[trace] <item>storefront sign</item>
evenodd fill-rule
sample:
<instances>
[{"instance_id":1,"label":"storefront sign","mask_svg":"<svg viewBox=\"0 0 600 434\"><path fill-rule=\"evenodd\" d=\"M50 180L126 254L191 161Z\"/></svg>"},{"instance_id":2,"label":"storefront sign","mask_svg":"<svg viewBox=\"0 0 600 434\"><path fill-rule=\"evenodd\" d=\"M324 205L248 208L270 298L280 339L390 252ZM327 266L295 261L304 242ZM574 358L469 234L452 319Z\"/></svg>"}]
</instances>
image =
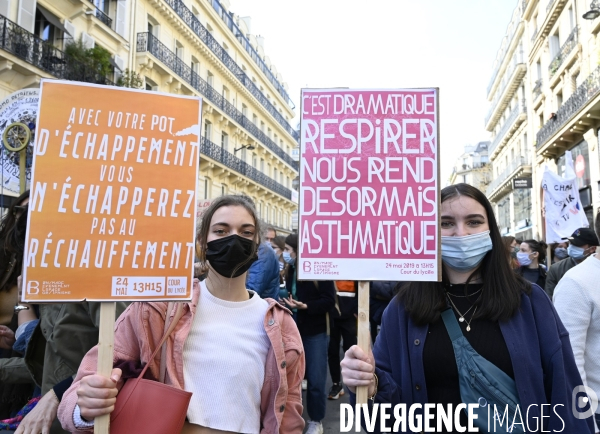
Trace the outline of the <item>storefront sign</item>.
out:
<instances>
[{"instance_id":1,"label":"storefront sign","mask_svg":"<svg viewBox=\"0 0 600 434\"><path fill-rule=\"evenodd\" d=\"M44 80L41 86L27 235L24 264L24 298L30 302L69 301L162 300L185 300L191 298L196 216L196 187L198 176L198 149L201 102L199 98L64 81Z\"/></svg>"},{"instance_id":2,"label":"storefront sign","mask_svg":"<svg viewBox=\"0 0 600 434\"><path fill-rule=\"evenodd\" d=\"M514 178L513 181L513 188L516 189L521 189L532 188L532 178Z\"/></svg>"},{"instance_id":3,"label":"storefront sign","mask_svg":"<svg viewBox=\"0 0 600 434\"><path fill-rule=\"evenodd\" d=\"M544 207L546 226L546 234L545 241L548 243L561 242L563 238L568 237L577 229L583 227L588 227L589 224L580 199L576 174L575 174L571 152L567 151L565 154L565 166L564 177L560 177L546 168L543 175L542 183L542 187L544 194Z\"/></svg>"},{"instance_id":4,"label":"storefront sign","mask_svg":"<svg viewBox=\"0 0 600 434\"><path fill-rule=\"evenodd\" d=\"M300 177L299 278L309 280L386 280L437 281L440 277L438 198L439 192L438 89L350 90L311 90L302 91Z\"/></svg>"}]
</instances>

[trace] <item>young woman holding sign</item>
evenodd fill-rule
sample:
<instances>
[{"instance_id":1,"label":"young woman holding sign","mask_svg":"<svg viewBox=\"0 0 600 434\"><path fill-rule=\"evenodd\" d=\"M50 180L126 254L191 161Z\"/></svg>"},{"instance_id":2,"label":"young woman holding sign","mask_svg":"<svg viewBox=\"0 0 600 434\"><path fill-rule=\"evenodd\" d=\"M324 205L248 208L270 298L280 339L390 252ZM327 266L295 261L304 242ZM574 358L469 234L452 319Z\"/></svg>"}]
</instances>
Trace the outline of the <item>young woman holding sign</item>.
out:
<instances>
[{"instance_id":1,"label":"young woman holding sign","mask_svg":"<svg viewBox=\"0 0 600 434\"><path fill-rule=\"evenodd\" d=\"M441 192L441 219L443 282L414 282L403 287L384 313L381 329L372 352L366 353L356 346L348 350L342 363L343 382L353 391L358 386L368 386L368 395L377 403L406 404L406 412L414 404L451 404L454 411L462 402L485 406L491 398L489 392L478 390L474 402L462 399L481 385L469 378L480 379L475 369L465 373L465 365L457 363L456 358L465 355L465 348L454 347L450 335L459 343L463 335L474 351L487 360L485 372L490 372L517 395L501 397L518 404L527 432L546 432L593 433L593 420L575 418L572 409L572 395L575 388L582 384L574 359L568 336L550 300L541 288L526 281L511 270L506 249L503 245L491 205L483 193L466 183L445 187ZM452 415L454 430L457 422L463 427L468 427L466 411L460 411L458 422ZM478 417L487 427L487 415ZM520 423L512 432L522 432ZM433 428L438 421L434 416ZM380 426L377 420L376 433Z\"/></svg>"},{"instance_id":2,"label":"young woman holding sign","mask_svg":"<svg viewBox=\"0 0 600 434\"><path fill-rule=\"evenodd\" d=\"M257 250L260 239L260 225L251 199L241 196L224 196L215 200L203 214L198 237L201 259L208 262L208 276L203 282L194 281L192 301L183 305L183 315L167 341L165 383L193 393L183 432L188 433L302 433L304 426L302 415L301 386L305 364L301 338L290 312L273 299L261 299L255 292L245 289L246 272L257 257ZM89 430L95 417L112 412L120 387L121 369L114 369L110 379L95 374L98 351L96 346L84 358L72 387L66 392L59 410L59 417L65 429L76 432ZM131 361L145 365L163 335L167 302L133 303L117 322L115 332L114 365ZM155 359L149 369L154 379L159 378L159 364Z\"/></svg>"}]
</instances>

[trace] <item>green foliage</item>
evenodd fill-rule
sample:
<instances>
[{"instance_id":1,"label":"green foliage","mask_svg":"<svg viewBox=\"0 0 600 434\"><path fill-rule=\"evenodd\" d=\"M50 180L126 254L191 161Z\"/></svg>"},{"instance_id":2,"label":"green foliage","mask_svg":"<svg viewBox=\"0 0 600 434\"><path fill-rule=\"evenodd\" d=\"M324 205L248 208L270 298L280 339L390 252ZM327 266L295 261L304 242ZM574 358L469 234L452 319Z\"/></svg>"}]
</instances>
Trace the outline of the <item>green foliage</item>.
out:
<instances>
[{"instance_id":1,"label":"green foliage","mask_svg":"<svg viewBox=\"0 0 600 434\"><path fill-rule=\"evenodd\" d=\"M117 85L125 87L133 88L137 88L137 89L141 88L143 84L143 80L141 76L134 71L127 68L119 78L117 82Z\"/></svg>"},{"instance_id":2,"label":"green foliage","mask_svg":"<svg viewBox=\"0 0 600 434\"><path fill-rule=\"evenodd\" d=\"M109 51L97 45L90 49L86 48L81 39L71 42L65 46L65 52L69 57L82 63L104 76L110 75L112 71L112 66L110 62L111 55Z\"/></svg>"}]
</instances>

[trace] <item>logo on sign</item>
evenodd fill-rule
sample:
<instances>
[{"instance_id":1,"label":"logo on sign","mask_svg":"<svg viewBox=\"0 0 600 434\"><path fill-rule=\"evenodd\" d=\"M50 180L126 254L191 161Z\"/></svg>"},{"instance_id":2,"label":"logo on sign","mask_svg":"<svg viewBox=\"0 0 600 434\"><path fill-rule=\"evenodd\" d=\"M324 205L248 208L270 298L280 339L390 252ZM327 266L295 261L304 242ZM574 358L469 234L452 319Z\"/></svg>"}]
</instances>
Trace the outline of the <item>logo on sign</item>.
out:
<instances>
[{"instance_id":1,"label":"logo on sign","mask_svg":"<svg viewBox=\"0 0 600 434\"><path fill-rule=\"evenodd\" d=\"M578 178L582 178L584 176L585 170L585 160L582 154L576 157L575 166L575 171Z\"/></svg>"}]
</instances>

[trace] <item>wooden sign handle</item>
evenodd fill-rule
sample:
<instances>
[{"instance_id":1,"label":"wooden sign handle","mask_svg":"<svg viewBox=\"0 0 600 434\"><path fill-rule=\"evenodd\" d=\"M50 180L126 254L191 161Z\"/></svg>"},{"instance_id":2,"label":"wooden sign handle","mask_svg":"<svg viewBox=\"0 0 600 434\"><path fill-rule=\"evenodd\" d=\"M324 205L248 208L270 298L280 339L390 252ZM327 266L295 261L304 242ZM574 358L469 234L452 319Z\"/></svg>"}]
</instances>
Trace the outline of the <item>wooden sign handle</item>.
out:
<instances>
[{"instance_id":1,"label":"wooden sign handle","mask_svg":"<svg viewBox=\"0 0 600 434\"><path fill-rule=\"evenodd\" d=\"M97 373L109 378L112 372L113 364L114 330L116 307L116 302L102 302L100 308L99 338L98 349L98 358ZM96 417L94 421L94 434L109 434L110 414Z\"/></svg>"},{"instance_id":2,"label":"wooden sign handle","mask_svg":"<svg viewBox=\"0 0 600 434\"><path fill-rule=\"evenodd\" d=\"M357 339L358 346L367 354L369 353L371 344L371 337L369 327L369 293L370 289L368 281L360 281L358 289L358 316ZM356 388L356 404L366 404L368 399L368 386L362 386Z\"/></svg>"}]
</instances>

